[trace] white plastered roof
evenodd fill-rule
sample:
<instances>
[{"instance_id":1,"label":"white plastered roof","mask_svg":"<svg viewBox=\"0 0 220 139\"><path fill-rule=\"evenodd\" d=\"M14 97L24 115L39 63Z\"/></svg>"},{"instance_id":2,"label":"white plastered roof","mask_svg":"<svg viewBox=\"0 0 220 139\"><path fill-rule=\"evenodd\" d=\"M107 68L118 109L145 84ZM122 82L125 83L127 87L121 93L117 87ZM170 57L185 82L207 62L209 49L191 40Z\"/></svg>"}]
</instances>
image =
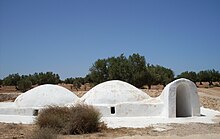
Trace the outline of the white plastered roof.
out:
<instances>
[{"instance_id":1,"label":"white plastered roof","mask_svg":"<svg viewBox=\"0 0 220 139\"><path fill-rule=\"evenodd\" d=\"M63 105L69 103L73 103L77 102L79 98L72 92L65 88L57 85L53 85L47 84L46 85L42 85L34 88L22 94L16 98L15 103L18 107L43 107L49 105Z\"/></svg>"},{"instance_id":2,"label":"white plastered roof","mask_svg":"<svg viewBox=\"0 0 220 139\"><path fill-rule=\"evenodd\" d=\"M136 102L151 98L147 94L130 84L122 81L116 80L111 80L113 81L108 81L97 85L87 92L81 99L81 101L85 102L87 104L116 104L126 102Z\"/></svg>"}]
</instances>

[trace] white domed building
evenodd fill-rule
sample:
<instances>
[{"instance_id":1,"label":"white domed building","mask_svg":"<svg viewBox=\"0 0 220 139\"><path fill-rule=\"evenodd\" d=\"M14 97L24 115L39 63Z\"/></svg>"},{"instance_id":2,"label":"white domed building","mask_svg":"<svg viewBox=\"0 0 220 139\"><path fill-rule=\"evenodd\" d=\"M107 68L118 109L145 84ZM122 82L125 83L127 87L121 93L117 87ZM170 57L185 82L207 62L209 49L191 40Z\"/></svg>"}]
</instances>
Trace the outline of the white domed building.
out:
<instances>
[{"instance_id":1,"label":"white domed building","mask_svg":"<svg viewBox=\"0 0 220 139\"><path fill-rule=\"evenodd\" d=\"M152 98L142 91L130 84L122 81L116 80L111 80L113 81L108 81L100 84L96 86L86 93L81 99L82 102L89 105L92 105L99 109L99 110L104 117L125 117L142 116L159 115L161 111L157 111L161 105L159 100L154 98Z\"/></svg>"},{"instance_id":2,"label":"white domed building","mask_svg":"<svg viewBox=\"0 0 220 139\"><path fill-rule=\"evenodd\" d=\"M53 85L47 84L46 85L42 85L34 88L18 96L14 102L1 102L0 105L0 122L19 123L33 123L34 118L38 115L38 113L41 109L46 107L50 105L63 106L64 106L69 103L76 103L80 100L79 99L74 93L63 87L57 85Z\"/></svg>"},{"instance_id":3,"label":"white domed building","mask_svg":"<svg viewBox=\"0 0 220 139\"><path fill-rule=\"evenodd\" d=\"M81 99L83 101L88 104L92 105L97 104L107 104L111 105L112 104L114 105L119 103L134 102L141 101L150 98L147 94L128 83L122 81L116 80L111 80L97 85L87 92Z\"/></svg>"},{"instance_id":4,"label":"white domed building","mask_svg":"<svg viewBox=\"0 0 220 139\"><path fill-rule=\"evenodd\" d=\"M79 102L85 104L91 105L98 109L102 115L102 118L106 119L110 119L110 124L115 120L120 119L122 122L125 118L124 124L128 122L125 117L130 118L136 119L138 117L148 121L153 118L155 119L153 121L168 119L172 119L176 117L189 117L200 116L200 104L196 86L193 82L187 79L178 79L168 84L163 90L161 95L155 98L150 97L149 95L130 84L122 81L116 80L109 81L101 83L94 87L79 99L74 93L60 86L56 85L42 85L32 89L22 94L13 102L0 102L0 122L17 123L33 123L34 119L38 114L39 111L49 105L67 106L74 105Z\"/></svg>"},{"instance_id":5,"label":"white domed building","mask_svg":"<svg viewBox=\"0 0 220 139\"><path fill-rule=\"evenodd\" d=\"M32 89L22 94L16 98L15 103L18 107L44 107L48 105L54 105L63 106L68 103L75 103L77 102L79 98L73 93L67 89L63 87L57 85L45 84L47 85L42 85Z\"/></svg>"}]
</instances>

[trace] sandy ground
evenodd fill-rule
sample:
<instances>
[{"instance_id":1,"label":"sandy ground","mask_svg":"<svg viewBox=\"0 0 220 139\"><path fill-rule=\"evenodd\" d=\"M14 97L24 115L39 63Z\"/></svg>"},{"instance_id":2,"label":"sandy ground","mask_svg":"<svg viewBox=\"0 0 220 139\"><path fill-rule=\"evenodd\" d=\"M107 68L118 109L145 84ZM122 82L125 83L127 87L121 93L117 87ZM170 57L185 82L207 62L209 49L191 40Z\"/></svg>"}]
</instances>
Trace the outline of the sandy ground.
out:
<instances>
[{"instance_id":1,"label":"sandy ground","mask_svg":"<svg viewBox=\"0 0 220 139\"><path fill-rule=\"evenodd\" d=\"M146 138L159 139L165 138L169 139L178 138L187 138L191 139L198 138L204 139L206 138L219 139L220 135L220 123L212 124L191 123L189 124L176 124L160 125L160 127L162 126L166 126L166 130L162 131L156 131L154 127L140 128L129 128L109 129L105 129L97 133L80 135L59 135L58 138L61 139L73 139L84 138L91 139L96 138L105 139L118 138L116 139L135 138L142 139ZM28 138L33 130L36 128L35 125L31 125L11 124L6 124L0 123L0 139L19 139Z\"/></svg>"},{"instance_id":2,"label":"sandy ground","mask_svg":"<svg viewBox=\"0 0 220 139\"><path fill-rule=\"evenodd\" d=\"M184 138L189 139L220 139L220 117L219 117L215 124L189 123L191 124L162 124L158 125L159 129L155 128L155 126L150 126L146 128L128 128L108 129L104 129L97 133L80 135L67 135L69 136L59 135L57 139L73 139L84 138L91 139L95 138L106 139L114 138L119 139L143 139L147 138L152 139L180 139ZM28 137L36 127L35 125L10 124L0 123L0 139L19 139L28 138ZM212 88L198 88L200 99L201 105L205 107L220 111L220 87L214 87ZM159 96L162 90L162 87L154 87L150 90L146 89L143 90L153 97ZM81 90L76 92L78 96L81 96L87 91ZM165 130L160 130L161 127L164 127ZM1 90L0 94L1 93L7 93ZM19 92L14 92L15 95ZM10 91L13 93L13 90Z\"/></svg>"}]
</instances>

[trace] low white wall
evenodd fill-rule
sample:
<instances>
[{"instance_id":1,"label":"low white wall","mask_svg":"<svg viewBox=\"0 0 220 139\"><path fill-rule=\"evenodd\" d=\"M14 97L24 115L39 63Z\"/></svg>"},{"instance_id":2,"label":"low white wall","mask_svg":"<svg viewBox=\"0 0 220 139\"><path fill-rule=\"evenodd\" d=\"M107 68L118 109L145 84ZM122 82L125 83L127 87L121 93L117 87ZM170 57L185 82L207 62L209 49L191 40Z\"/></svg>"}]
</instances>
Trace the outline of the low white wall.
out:
<instances>
[{"instance_id":1,"label":"low white wall","mask_svg":"<svg viewBox=\"0 0 220 139\"><path fill-rule=\"evenodd\" d=\"M36 109L38 112L38 109L30 108L0 108L0 115L23 115L30 116L34 116Z\"/></svg>"},{"instance_id":2,"label":"low white wall","mask_svg":"<svg viewBox=\"0 0 220 139\"><path fill-rule=\"evenodd\" d=\"M110 117L115 116L111 114L111 109L110 111L111 107L113 107L113 105L111 106L109 105L91 105L93 106L100 112L102 117Z\"/></svg>"},{"instance_id":3,"label":"low white wall","mask_svg":"<svg viewBox=\"0 0 220 139\"><path fill-rule=\"evenodd\" d=\"M0 102L0 108L6 107L10 107L8 108L12 107L16 107L16 104L13 102Z\"/></svg>"},{"instance_id":4,"label":"low white wall","mask_svg":"<svg viewBox=\"0 0 220 139\"><path fill-rule=\"evenodd\" d=\"M18 115L29 116L33 116L37 114L38 114L38 112L44 107L19 107L13 102L1 102L0 105L0 115Z\"/></svg>"},{"instance_id":5,"label":"low white wall","mask_svg":"<svg viewBox=\"0 0 220 139\"><path fill-rule=\"evenodd\" d=\"M158 104L136 103L122 103L124 104L120 104L116 105L116 116L121 117L127 117L144 116L157 116L161 115L162 110L163 108L163 104L158 103Z\"/></svg>"},{"instance_id":6,"label":"low white wall","mask_svg":"<svg viewBox=\"0 0 220 139\"><path fill-rule=\"evenodd\" d=\"M145 116L160 116L162 113L163 108L163 104L161 103L155 104L137 103L119 103L121 104L113 105L92 105L99 110L103 117L128 117ZM115 113L111 113L111 106L113 110L114 108Z\"/></svg>"}]
</instances>

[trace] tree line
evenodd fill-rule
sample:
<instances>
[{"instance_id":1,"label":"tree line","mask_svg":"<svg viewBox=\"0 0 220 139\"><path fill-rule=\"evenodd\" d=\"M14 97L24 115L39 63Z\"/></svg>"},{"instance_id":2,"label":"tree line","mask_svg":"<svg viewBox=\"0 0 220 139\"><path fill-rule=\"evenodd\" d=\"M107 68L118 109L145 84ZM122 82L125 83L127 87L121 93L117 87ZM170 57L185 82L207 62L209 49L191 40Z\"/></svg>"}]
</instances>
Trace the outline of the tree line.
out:
<instances>
[{"instance_id":1,"label":"tree line","mask_svg":"<svg viewBox=\"0 0 220 139\"><path fill-rule=\"evenodd\" d=\"M2 80L0 81L1 85L12 86L16 86L17 90L24 91L22 92L29 90L32 86L33 85L51 84L57 84L61 82L59 75L52 72L47 72L45 73L41 72L39 73L35 73L31 75L32 74L26 75L21 75L21 77L18 73L14 74L10 74Z\"/></svg>"},{"instance_id":2,"label":"tree line","mask_svg":"<svg viewBox=\"0 0 220 139\"><path fill-rule=\"evenodd\" d=\"M174 72L170 69L159 65L155 65L147 63L144 57L139 55L140 54L136 54L130 55L127 59L123 54L117 57L112 57L105 59L99 59L94 63L90 69L90 73L86 76L89 76L91 83L95 84L95 85L105 81L110 80L116 79L125 81L132 84L137 87L139 88L143 86L144 85L148 85L149 90L150 89L152 85L156 85L160 84L164 86L168 84L170 82L176 79L181 78L186 78L194 82L194 83L199 82L202 84L202 82L209 82L210 87L212 84L213 86L213 82L219 82L220 84L220 75L219 71L213 69L211 70L203 70L196 73L197 72L191 71L185 71L175 77L174 76Z\"/></svg>"},{"instance_id":3,"label":"tree line","mask_svg":"<svg viewBox=\"0 0 220 139\"><path fill-rule=\"evenodd\" d=\"M210 86L213 85L213 82L219 82L220 85L220 72L216 70L212 69L213 70L204 70L200 71L197 73L193 71L188 71L182 72L179 76L178 74L177 78L186 78L194 82L194 83L199 82L200 82L200 85L202 85L202 82L208 82Z\"/></svg>"},{"instance_id":4,"label":"tree line","mask_svg":"<svg viewBox=\"0 0 220 139\"><path fill-rule=\"evenodd\" d=\"M185 78L189 79L194 82L200 82L201 85L203 81L204 82L209 82L209 85L213 85L213 82L220 82L220 75L219 71L213 69L209 70L203 70L198 72L190 71L185 71L175 77L174 78L174 73L171 69L164 67L160 65L156 65L150 64L146 62L145 57L138 54L133 54L127 57L122 54L120 56L101 59L96 60L89 70L89 73L85 77L67 78L64 81L60 80L59 75L52 72L48 72L44 73L43 72L26 75L12 74L9 75L2 80L0 80L0 85L16 86L18 90L25 91L31 88L32 85L53 84L64 83L68 84L72 84L76 89L85 83L89 83L93 85L96 85L105 81L112 80L121 80L129 83L139 88L144 87L142 86L147 85L150 90L152 85L160 84L164 86L170 82L176 79L181 78Z\"/></svg>"}]
</instances>

